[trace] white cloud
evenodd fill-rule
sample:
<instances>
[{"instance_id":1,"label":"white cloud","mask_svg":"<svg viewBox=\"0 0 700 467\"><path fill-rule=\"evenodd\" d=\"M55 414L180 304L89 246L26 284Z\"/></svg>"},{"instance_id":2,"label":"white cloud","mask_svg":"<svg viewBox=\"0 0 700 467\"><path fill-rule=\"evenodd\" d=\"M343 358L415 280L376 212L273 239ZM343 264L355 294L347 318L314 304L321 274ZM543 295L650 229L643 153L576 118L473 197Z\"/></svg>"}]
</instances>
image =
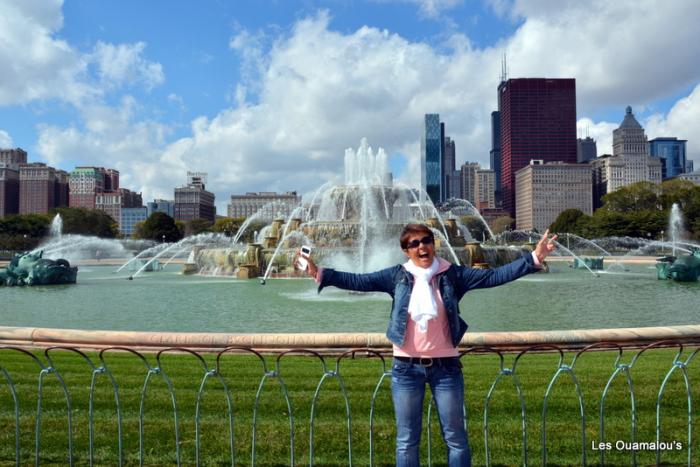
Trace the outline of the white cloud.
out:
<instances>
[{"instance_id":1,"label":"white cloud","mask_svg":"<svg viewBox=\"0 0 700 467\"><path fill-rule=\"evenodd\" d=\"M246 88L249 88L256 93L260 91L260 84L257 77L264 75L267 65L267 60L266 51L269 47L271 39L262 31L258 31L254 33L238 26L238 32L233 36L229 42L229 47L240 55L242 60L240 70L240 74L243 81L247 83ZM236 90L236 95L243 91L239 91L240 85ZM240 102L240 98L236 98L236 102Z\"/></svg>"},{"instance_id":2,"label":"white cloud","mask_svg":"<svg viewBox=\"0 0 700 467\"><path fill-rule=\"evenodd\" d=\"M580 138L585 138L587 135L596 140L597 154L599 156L606 154L612 154L612 133L614 129L618 128L622 120L622 117L619 122L594 122L589 118L578 119L577 126L578 133Z\"/></svg>"},{"instance_id":3,"label":"white cloud","mask_svg":"<svg viewBox=\"0 0 700 467\"><path fill-rule=\"evenodd\" d=\"M22 104L32 100L60 97L70 101L93 91L79 80L86 68L86 64L65 41L54 38L55 32L61 28L63 21L61 10L62 1L57 0L52 1L4 2L0 3L0 63L6 64L0 74L0 105Z\"/></svg>"},{"instance_id":4,"label":"white cloud","mask_svg":"<svg viewBox=\"0 0 700 467\"><path fill-rule=\"evenodd\" d=\"M511 14L513 6L513 0L485 0L486 5L499 17L504 18L509 18Z\"/></svg>"},{"instance_id":5,"label":"white cloud","mask_svg":"<svg viewBox=\"0 0 700 467\"><path fill-rule=\"evenodd\" d=\"M50 165L61 166L67 161L78 161L82 164L115 168L120 171L120 184L126 188L147 193L152 197L161 197L172 198L172 188L166 189L162 188L164 180L173 181L182 173L180 178L184 180L184 166L161 159L171 131L168 127L153 121L133 121L134 110L137 104L132 97L125 96L118 107L96 104L82 108L83 118L87 123L84 129L73 126L66 128L46 125L39 127L38 151Z\"/></svg>"},{"instance_id":6,"label":"white cloud","mask_svg":"<svg viewBox=\"0 0 700 467\"><path fill-rule=\"evenodd\" d=\"M507 41L508 60L512 77L525 76L576 77L577 91L580 115L601 106L620 106L645 104L686 88L700 79L700 69L696 64L700 51L700 34L695 26L700 16L700 3L690 0L674 2L672 7L663 8L654 0L617 1L597 0L587 2L550 0L517 0L512 11L526 20L511 39Z\"/></svg>"},{"instance_id":7,"label":"white cloud","mask_svg":"<svg viewBox=\"0 0 700 467\"><path fill-rule=\"evenodd\" d=\"M688 96L679 100L670 110L667 114L655 114L649 117L644 123L647 135L650 139L658 137L675 137L688 140L686 149L688 158L694 159L700 165L700 142L697 137L700 133L700 85L697 85Z\"/></svg>"},{"instance_id":8,"label":"white cloud","mask_svg":"<svg viewBox=\"0 0 700 467\"><path fill-rule=\"evenodd\" d=\"M2 130L0 130L0 148L10 148L13 146L13 142L11 137L6 131Z\"/></svg>"},{"instance_id":9,"label":"white cloud","mask_svg":"<svg viewBox=\"0 0 700 467\"><path fill-rule=\"evenodd\" d=\"M174 93L170 93L167 97L168 102L172 104L173 106L181 111L185 111L186 109L183 98L179 95Z\"/></svg>"},{"instance_id":10,"label":"white cloud","mask_svg":"<svg viewBox=\"0 0 700 467\"><path fill-rule=\"evenodd\" d=\"M693 65L700 51L700 32L691 24L698 8L695 1L675 2L673 8L652 8L649 2L593 2L582 8L578 2L556 3L556 7L546 7L542 1L517 1L513 10L525 20L514 34L488 49L472 49L467 38L457 35L446 42L455 46L447 53L378 28L364 27L348 33L331 31L327 12L298 21L292 29L274 38L240 29L228 45L244 59L244 81L231 84L236 105L213 116L193 119L189 135L168 144L169 129L159 123L137 121L138 102L126 98L116 110L101 105L81 107L85 127L42 128L39 149L52 161L70 160L80 155L86 163L100 163L121 169L126 187L144 191L145 199L160 196L171 197L173 187L184 183L186 170L209 172L209 188L216 192L219 210L225 207L229 194L263 190L298 190L306 193L328 180L339 178L346 146L357 146L364 135L373 147L383 146L389 154L406 154L408 167L403 180L417 181L418 151L423 114L437 112L446 123L447 134L456 141L458 162L478 161L487 167L490 135L490 112L496 108L496 88L502 50L507 49L511 76L577 77L579 127L588 126L590 135L598 140L598 153L611 152L612 131L620 122L594 122L588 117L602 107L620 106L620 121L626 105L638 106L675 93L690 82L700 83L700 68ZM668 113L649 121L648 135L654 125L689 139L698 132L697 87L686 106L682 100ZM658 34L658 26L674 23L674 30ZM118 72L111 73L114 82L123 83ZM662 72L653 57L663 57ZM145 63L133 58L127 63ZM141 57L142 49L132 57Z\"/></svg>"},{"instance_id":11,"label":"white cloud","mask_svg":"<svg viewBox=\"0 0 700 467\"><path fill-rule=\"evenodd\" d=\"M439 18L442 12L451 9L460 4L463 3L462 0L408 0L418 5L421 13L429 18Z\"/></svg>"},{"instance_id":12,"label":"white cloud","mask_svg":"<svg viewBox=\"0 0 700 467\"><path fill-rule=\"evenodd\" d=\"M140 84L149 89L163 82L163 73L160 64L146 60L143 56L144 43L115 45L99 42L92 53L83 54L67 42L55 37L63 25L62 0L0 2L0 63L5 64L0 75L0 106L20 105L35 101L57 99L78 106L102 97L108 91L125 84ZM96 74L91 72L94 64Z\"/></svg>"},{"instance_id":13,"label":"white cloud","mask_svg":"<svg viewBox=\"0 0 700 467\"><path fill-rule=\"evenodd\" d=\"M388 3L397 2L415 4L418 8L421 16L432 19L437 19L441 17L443 13L465 2L462 0L373 0L378 3Z\"/></svg>"},{"instance_id":14,"label":"white cloud","mask_svg":"<svg viewBox=\"0 0 700 467\"><path fill-rule=\"evenodd\" d=\"M124 84L132 84L141 83L149 90L163 82L164 78L162 67L159 63L150 62L142 56L146 44L142 42L131 44L120 44L116 45L99 41L90 57L95 62L100 80L108 86L118 86Z\"/></svg>"}]
</instances>

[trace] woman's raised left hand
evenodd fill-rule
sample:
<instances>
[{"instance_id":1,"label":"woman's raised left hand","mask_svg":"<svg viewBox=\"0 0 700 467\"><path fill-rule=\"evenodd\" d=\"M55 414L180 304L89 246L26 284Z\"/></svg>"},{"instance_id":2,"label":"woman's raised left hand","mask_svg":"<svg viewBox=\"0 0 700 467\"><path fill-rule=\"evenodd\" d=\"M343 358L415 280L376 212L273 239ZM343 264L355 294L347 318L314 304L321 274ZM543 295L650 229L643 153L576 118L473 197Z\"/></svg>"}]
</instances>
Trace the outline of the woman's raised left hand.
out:
<instances>
[{"instance_id":1,"label":"woman's raised left hand","mask_svg":"<svg viewBox=\"0 0 700 467\"><path fill-rule=\"evenodd\" d=\"M537 244L534 252L541 264L545 260L548 255L556 249L556 244L554 243L558 237L555 233L550 239L549 234L549 229L547 229Z\"/></svg>"}]
</instances>

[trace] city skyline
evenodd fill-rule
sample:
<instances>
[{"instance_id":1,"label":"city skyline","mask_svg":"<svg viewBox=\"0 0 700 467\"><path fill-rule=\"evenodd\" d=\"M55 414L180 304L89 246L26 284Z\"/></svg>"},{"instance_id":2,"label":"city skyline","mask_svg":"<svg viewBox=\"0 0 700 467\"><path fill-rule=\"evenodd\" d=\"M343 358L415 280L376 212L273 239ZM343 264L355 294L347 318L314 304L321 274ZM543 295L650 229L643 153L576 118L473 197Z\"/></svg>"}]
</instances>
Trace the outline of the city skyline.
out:
<instances>
[{"instance_id":1,"label":"city skyline","mask_svg":"<svg viewBox=\"0 0 700 467\"><path fill-rule=\"evenodd\" d=\"M216 194L218 212L224 212L229 195L248 191L309 192L328 180L342 178L344 148L357 146L364 135L374 148L385 147L394 177L418 186L421 125L425 113L439 113L457 146L457 165L473 160L489 167L490 112L497 107L496 94L503 54L507 53L508 77L576 78L578 135L596 138L599 154L612 153L612 130L620 125L627 105L632 105L649 138L672 137L688 140L687 159L700 160L700 144L692 137L700 131L700 71L693 63L700 50L700 34L692 25L700 16L697 2L675 2L671 8L660 8L657 2L610 2L447 1L317 2L312 8L305 2L238 2L234 5L210 2L194 5L166 2L120 2L97 4L79 0L64 2L0 2L2 57L14 66L0 77L0 147L22 147L31 160L69 171L80 165L114 167L121 172L123 185L143 194L145 200L170 197L188 170L210 172L209 188Z\"/></svg>"}]
</instances>

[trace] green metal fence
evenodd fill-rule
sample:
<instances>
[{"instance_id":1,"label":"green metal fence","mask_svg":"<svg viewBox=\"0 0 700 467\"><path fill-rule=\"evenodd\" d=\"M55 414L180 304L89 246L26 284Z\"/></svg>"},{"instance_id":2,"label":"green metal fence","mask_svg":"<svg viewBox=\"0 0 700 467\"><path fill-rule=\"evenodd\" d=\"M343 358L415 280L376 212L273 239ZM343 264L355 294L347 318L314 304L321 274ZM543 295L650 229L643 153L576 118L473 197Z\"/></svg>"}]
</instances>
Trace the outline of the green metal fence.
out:
<instances>
[{"instance_id":1,"label":"green metal fence","mask_svg":"<svg viewBox=\"0 0 700 467\"><path fill-rule=\"evenodd\" d=\"M165 390L170 401L173 426L174 464L184 464L182 446L194 444L194 464L207 464L202 448L204 438L201 426L203 400L214 384L225 399L225 412L219 414L219 429L226 432L225 464L262 465L257 456L263 447L257 437L261 397L266 393L279 398L286 411L286 434L281 434L277 442L289 445L288 459L278 459L279 463L291 465L316 464L318 400L331 381L340 395L334 432L346 439L346 450L336 453L341 465L375 464L377 399L389 393L390 373L386 354L375 348L356 348L334 355L323 354L313 349L295 349L262 353L251 347L233 346L212 353L183 347L164 348L154 354L123 346L104 347L98 352L84 352L77 346L56 346L37 350L28 346L0 345L0 389L10 395L0 411L9 422L0 426L8 434L14 432L15 465L27 463L27 453L33 453L33 462L38 465L44 462L42 437L46 436L48 428L42 425L47 412L45 389L49 381L59 388L58 394L65 404L61 415L52 411L51 418L64 420L66 451L65 464L95 463L95 395L97 385L107 384L114 399L114 418L117 428L113 445L99 449L112 449L119 465L127 464L124 453L124 414L119 377L108 364L109 356L115 354L132 356L142 369L142 381L138 406L138 463L147 465L148 439L144 420L151 391ZM554 387L563 380L567 380L573 401L567 413L567 422L575 427L581 442L577 463L584 465L605 464L610 449L600 448L597 459L590 455L591 441L600 446L620 441L607 438L606 425L610 416L608 405L610 389L618 379L623 381L629 403L627 444L644 442L644 449L655 451L657 465L665 461L666 442L679 443L686 454L687 466L699 462L693 431L695 416L693 402L698 390L691 382L690 370L699 349L694 345L672 340L660 340L633 349L614 342L598 342L573 351L552 344L527 346L514 351L506 346L471 346L463 350L461 359L470 361L465 367L480 367L484 358L498 359L498 370L485 395L473 395L467 383L467 406L482 406L483 420L468 419L471 432L480 426L483 431L483 446L471 445L474 452L482 448L485 465L504 464L504 460L493 457L494 405L509 391L516 402L508 407L512 416L520 419L519 445L522 465L549 465L548 449L556 437L548 428ZM257 386L251 423L242 429L251 430L250 446L245 450L236 442L235 429L238 413L234 403L235 395L228 382L233 378L222 365L223 358L244 355L258 362ZM673 359L660 377L662 383L653 389L656 425L654 440L638 438L639 399L633 370L654 350L672 348ZM162 360L172 354L189 356L194 363L187 367L199 382L195 396L194 439L186 439L180 429L183 415L174 385L179 376L167 372ZM592 407L586 407L580 382L582 361L601 352L614 356L614 362L604 370L607 376L595 405L598 429L592 441L587 417ZM353 407L346 388L346 381L354 377L344 371L346 362L361 358L373 360L380 368L372 385L368 414ZM89 375L87 427L77 425L72 389L66 382L57 362L57 355L79 361ZM309 411L302 414L293 402L287 382L286 361L301 355L309 360L307 377L315 387ZM541 412L533 414L526 401L522 380L528 376L521 362L531 355L541 353L553 356L546 370L547 378L541 389ZM670 402L663 397L673 376L681 380L683 389L672 403L687 409L682 419L674 418L674 425L682 424L685 438L668 441L664 434L670 425L662 423L662 415ZM367 438L368 453L363 453L363 462L355 460L357 433L353 434L353 421L369 419ZM432 404L428 404L427 464L445 462L434 454ZM87 430L88 459L76 460L74 442L76 433ZM21 432L22 420L28 417L34 421L33 446L26 442L27 436ZM9 366L19 361L29 362L32 374L15 375ZM295 418L308 422L308 439L298 439ZM539 455L534 458L528 444L533 442L533 420L539 433ZM22 406L23 392L36 392L36 407ZM629 449L624 463L638 465L638 449ZM36 376L36 386L16 383L19 377ZM297 455L306 442L308 458ZM469 417L465 406L465 424Z\"/></svg>"}]
</instances>

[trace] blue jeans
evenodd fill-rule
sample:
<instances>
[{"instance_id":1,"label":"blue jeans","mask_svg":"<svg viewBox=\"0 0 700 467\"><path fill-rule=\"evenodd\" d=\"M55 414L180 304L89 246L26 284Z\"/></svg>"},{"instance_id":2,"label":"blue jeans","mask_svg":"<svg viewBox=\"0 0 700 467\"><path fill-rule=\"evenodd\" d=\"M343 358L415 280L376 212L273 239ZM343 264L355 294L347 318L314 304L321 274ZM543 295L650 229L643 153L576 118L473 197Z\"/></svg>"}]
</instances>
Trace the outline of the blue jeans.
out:
<instances>
[{"instance_id":1,"label":"blue jeans","mask_svg":"<svg viewBox=\"0 0 700 467\"><path fill-rule=\"evenodd\" d=\"M464 408L464 384L460 361L457 357L427 367L417 363L406 362L394 359L392 367L392 394L397 428L396 451L396 467L419 467L419 448L422 425L423 407L426 382L429 384L435 401L443 437L448 449L448 466L453 467L471 466L471 454L465 429Z\"/></svg>"}]
</instances>

